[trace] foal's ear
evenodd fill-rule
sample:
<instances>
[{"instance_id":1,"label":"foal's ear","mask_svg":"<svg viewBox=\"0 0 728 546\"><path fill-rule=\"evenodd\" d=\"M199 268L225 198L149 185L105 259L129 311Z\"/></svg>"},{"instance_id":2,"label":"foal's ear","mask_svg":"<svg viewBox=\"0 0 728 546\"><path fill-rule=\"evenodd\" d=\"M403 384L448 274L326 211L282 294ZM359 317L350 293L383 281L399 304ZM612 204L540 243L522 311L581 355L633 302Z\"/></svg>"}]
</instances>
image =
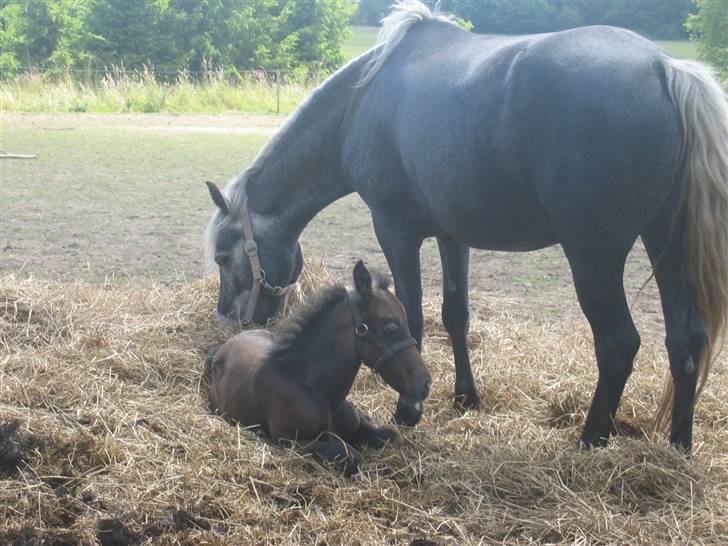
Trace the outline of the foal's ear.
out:
<instances>
[{"instance_id":1,"label":"foal's ear","mask_svg":"<svg viewBox=\"0 0 728 546\"><path fill-rule=\"evenodd\" d=\"M230 209L230 205L227 199L220 190L214 183L207 181L206 184L211 195L213 201L220 209L224 215L228 214Z\"/></svg>"},{"instance_id":2,"label":"foal's ear","mask_svg":"<svg viewBox=\"0 0 728 546\"><path fill-rule=\"evenodd\" d=\"M355 266L353 273L355 289L361 297L367 297L372 295L372 278L370 273L364 264L362 260L359 260Z\"/></svg>"}]
</instances>

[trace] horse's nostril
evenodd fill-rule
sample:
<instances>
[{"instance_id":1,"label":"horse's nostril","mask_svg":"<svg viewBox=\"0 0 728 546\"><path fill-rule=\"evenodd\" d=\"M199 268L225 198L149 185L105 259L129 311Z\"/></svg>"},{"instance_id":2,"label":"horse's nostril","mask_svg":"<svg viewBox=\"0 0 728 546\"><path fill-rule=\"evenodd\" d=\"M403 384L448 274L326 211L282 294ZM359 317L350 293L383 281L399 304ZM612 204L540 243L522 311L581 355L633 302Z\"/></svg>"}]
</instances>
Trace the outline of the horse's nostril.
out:
<instances>
[{"instance_id":1,"label":"horse's nostril","mask_svg":"<svg viewBox=\"0 0 728 546\"><path fill-rule=\"evenodd\" d=\"M425 381L424 387L424 391L425 397L429 396L431 384L431 379L430 381L429 379Z\"/></svg>"}]
</instances>

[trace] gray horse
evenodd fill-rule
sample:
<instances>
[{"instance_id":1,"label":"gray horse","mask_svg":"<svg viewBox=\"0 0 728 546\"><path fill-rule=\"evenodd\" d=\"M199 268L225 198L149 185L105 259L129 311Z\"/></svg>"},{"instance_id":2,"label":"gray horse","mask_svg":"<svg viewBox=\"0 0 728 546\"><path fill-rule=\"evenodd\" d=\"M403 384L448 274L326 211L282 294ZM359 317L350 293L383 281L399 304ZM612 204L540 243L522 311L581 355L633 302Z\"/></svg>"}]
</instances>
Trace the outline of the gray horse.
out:
<instances>
[{"instance_id":1,"label":"gray horse","mask_svg":"<svg viewBox=\"0 0 728 546\"><path fill-rule=\"evenodd\" d=\"M210 192L218 208L207 229L207 251L220 267L219 314L230 320L264 322L282 308L286 287L297 279L302 261L297 241L306 224L330 202L356 191L370 208L376 233L395 280L396 292L405 306L412 335L421 343L423 325L419 252L424 238L436 236L444 269L442 314L454 350L456 405L474 409L481 403L472 376L467 348L469 247L508 251L528 251L560 243L569 261L579 301L593 331L599 378L580 442L587 446L605 445L612 430L614 415L641 342L624 297L623 272L626 258L637 238L641 237L651 258L662 301L674 393L660 406L663 416L672 403L672 443L690 450L694 403L725 326L728 303L728 108L723 92L703 64L673 59L649 41L623 29L599 26L531 36L491 37L470 34L416 1L399 3L385 21L379 45L336 72L302 104L246 171L234 178L223 193L213 185ZM421 412L400 399L394 419L415 425Z\"/></svg>"}]
</instances>

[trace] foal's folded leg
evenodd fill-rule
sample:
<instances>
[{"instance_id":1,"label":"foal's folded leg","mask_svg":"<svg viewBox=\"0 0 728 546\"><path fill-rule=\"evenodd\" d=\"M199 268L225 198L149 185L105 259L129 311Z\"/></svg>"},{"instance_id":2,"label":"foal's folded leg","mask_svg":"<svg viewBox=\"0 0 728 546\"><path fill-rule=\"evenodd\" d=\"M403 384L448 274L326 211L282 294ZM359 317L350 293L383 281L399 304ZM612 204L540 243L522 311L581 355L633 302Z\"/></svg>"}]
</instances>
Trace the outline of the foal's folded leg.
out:
<instances>
[{"instance_id":1,"label":"foal's folded leg","mask_svg":"<svg viewBox=\"0 0 728 546\"><path fill-rule=\"evenodd\" d=\"M356 449L341 439L333 437L329 437L327 433L324 439L311 441L310 443L299 442L305 450L315 454L320 457L325 461L330 463L341 464L343 463L344 475L348 477L357 473L362 460L361 456Z\"/></svg>"},{"instance_id":2,"label":"foal's folded leg","mask_svg":"<svg viewBox=\"0 0 728 546\"><path fill-rule=\"evenodd\" d=\"M373 424L368 416L357 408L349 401L345 400L333 415L332 428L335 433L350 444L359 447L369 447L377 449L382 448L388 442L396 441L399 437L397 431L388 427L379 427Z\"/></svg>"},{"instance_id":3,"label":"foal's folded leg","mask_svg":"<svg viewBox=\"0 0 728 546\"><path fill-rule=\"evenodd\" d=\"M271 438L276 444L295 444L331 463L343 464L345 476L349 476L357 472L361 461L361 456L352 446L347 444L345 439L339 438L332 427L332 418L328 405L313 394L303 388L293 392L293 396L287 397L269 408L268 425ZM275 397L271 395L268 399L275 401Z\"/></svg>"}]
</instances>

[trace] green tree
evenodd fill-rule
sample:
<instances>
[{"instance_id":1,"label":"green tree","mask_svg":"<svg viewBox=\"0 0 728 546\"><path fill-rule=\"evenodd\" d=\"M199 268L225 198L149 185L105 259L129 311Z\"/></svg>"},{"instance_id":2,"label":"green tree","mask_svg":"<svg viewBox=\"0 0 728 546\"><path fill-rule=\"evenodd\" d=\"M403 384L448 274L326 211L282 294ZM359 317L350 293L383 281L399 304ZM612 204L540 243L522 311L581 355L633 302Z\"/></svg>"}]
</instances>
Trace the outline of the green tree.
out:
<instances>
[{"instance_id":1,"label":"green tree","mask_svg":"<svg viewBox=\"0 0 728 546\"><path fill-rule=\"evenodd\" d=\"M698 47L701 58L715 66L719 71L722 78L728 79L728 0L694 0L698 8L698 13L689 15L686 25L692 39L698 40Z\"/></svg>"},{"instance_id":2,"label":"green tree","mask_svg":"<svg viewBox=\"0 0 728 546\"><path fill-rule=\"evenodd\" d=\"M375 26L379 25L381 20L389 11L392 4L392 0L358 0L356 11L352 19L353 24Z\"/></svg>"},{"instance_id":3,"label":"green tree","mask_svg":"<svg viewBox=\"0 0 728 546\"><path fill-rule=\"evenodd\" d=\"M175 42L171 27L166 24L169 13L169 0L92 0L86 24L88 35L86 46L88 53L93 59L95 65L107 67L123 65L128 68L138 68L148 63L163 71L176 69Z\"/></svg>"},{"instance_id":4,"label":"green tree","mask_svg":"<svg viewBox=\"0 0 728 546\"><path fill-rule=\"evenodd\" d=\"M349 0L294 0L291 16L284 28L284 34L291 36L295 35L295 49L291 48L287 53L293 56L293 62L297 65L316 65L326 71L334 69L341 65L343 59L340 48L341 43L350 31L349 23L356 9L355 4Z\"/></svg>"},{"instance_id":5,"label":"green tree","mask_svg":"<svg viewBox=\"0 0 728 546\"><path fill-rule=\"evenodd\" d=\"M680 39L687 37L682 23L693 8L690 0L442 0L442 9L471 21L477 33L513 34L554 31L583 25L606 24L632 29L653 38ZM369 0L362 0L361 10L368 5Z\"/></svg>"},{"instance_id":6,"label":"green tree","mask_svg":"<svg viewBox=\"0 0 728 546\"><path fill-rule=\"evenodd\" d=\"M36 0L29 2L5 1L0 9L0 24L2 31L0 42L2 49L0 56L0 70L5 74L11 73L23 66L30 69L41 69L57 73L67 70L85 59L85 53L82 46L86 33L84 25L89 5L89 0Z\"/></svg>"},{"instance_id":7,"label":"green tree","mask_svg":"<svg viewBox=\"0 0 728 546\"><path fill-rule=\"evenodd\" d=\"M20 5L10 3L5 0L0 1L0 78L11 76L17 73L21 66L19 54L22 48L22 39L20 27Z\"/></svg>"}]
</instances>

